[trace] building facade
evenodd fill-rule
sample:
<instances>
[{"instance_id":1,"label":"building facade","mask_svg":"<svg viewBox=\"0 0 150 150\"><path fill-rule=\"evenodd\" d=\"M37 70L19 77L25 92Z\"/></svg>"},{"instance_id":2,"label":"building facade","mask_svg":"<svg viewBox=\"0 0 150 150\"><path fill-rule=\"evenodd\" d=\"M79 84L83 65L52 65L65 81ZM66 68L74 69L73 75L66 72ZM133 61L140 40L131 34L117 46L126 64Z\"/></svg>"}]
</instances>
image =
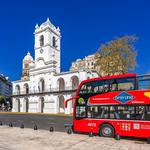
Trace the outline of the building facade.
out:
<instances>
[{"instance_id":1,"label":"building facade","mask_svg":"<svg viewBox=\"0 0 150 150\"><path fill-rule=\"evenodd\" d=\"M29 51L23 60L22 75L21 80L15 81L13 83L13 112L30 112L53 113L64 113L68 114L72 113L72 109L73 105L72 102L69 103L67 108L64 108L64 104L66 99L70 98L75 95L75 93L80 82L88 78L96 77L98 76L97 72L93 71L77 71L60 72L60 56L61 46L60 48L61 38L60 29L52 24L48 18L47 21L40 25L36 25L34 34L35 38L34 53L35 51L35 59L31 56Z\"/></svg>"},{"instance_id":2,"label":"building facade","mask_svg":"<svg viewBox=\"0 0 150 150\"><path fill-rule=\"evenodd\" d=\"M5 75L0 74L0 96L4 96L6 99L10 99L10 98L12 94L12 86L11 82L10 82L8 77L3 76Z\"/></svg>"},{"instance_id":3,"label":"building facade","mask_svg":"<svg viewBox=\"0 0 150 150\"><path fill-rule=\"evenodd\" d=\"M95 54L91 54L93 55L89 55L82 59L78 59L74 62L72 62L72 64L70 68L70 71L85 70L91 70L89 71L97 70L97 68L95 64L96 64Z\"/></svg>"}]
</instances>

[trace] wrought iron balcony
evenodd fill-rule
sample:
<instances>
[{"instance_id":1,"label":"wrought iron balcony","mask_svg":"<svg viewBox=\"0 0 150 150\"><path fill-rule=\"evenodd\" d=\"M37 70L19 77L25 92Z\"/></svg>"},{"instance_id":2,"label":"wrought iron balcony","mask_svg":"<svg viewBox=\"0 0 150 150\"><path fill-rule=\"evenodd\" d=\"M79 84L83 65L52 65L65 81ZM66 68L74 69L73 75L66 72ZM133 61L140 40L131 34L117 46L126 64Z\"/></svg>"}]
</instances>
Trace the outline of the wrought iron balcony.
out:
<instances>
[{"instance_id":1,"label":"wrought iron balcony","mask_svg":"<svg viewBox=\"0 0 150 150\"><path fill-rule=\"evenodd\" d=\"M42 91L36 90L22 91L14 91L12 97L24 96L37 95L53 94L57 94L61 93L59 94L68 93L74 93L78 90L76 89L78 88L66 87L63 89L53 88L44 90Z\"/></svg>"}]
</instances>

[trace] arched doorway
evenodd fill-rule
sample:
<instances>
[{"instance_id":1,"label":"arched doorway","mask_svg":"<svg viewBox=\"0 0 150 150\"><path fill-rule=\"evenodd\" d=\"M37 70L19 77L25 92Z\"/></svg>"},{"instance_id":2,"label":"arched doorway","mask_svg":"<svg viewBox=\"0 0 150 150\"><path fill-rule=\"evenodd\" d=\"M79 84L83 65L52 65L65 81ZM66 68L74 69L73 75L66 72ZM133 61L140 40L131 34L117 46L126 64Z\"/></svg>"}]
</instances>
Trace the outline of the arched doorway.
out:
<instances>
[{"instance_id":1,"label":"arched doorway","mask_svg":"<svg viewBox=\"0 0 150 150\"><path fill-rule=\"evenodd\" d=\"M24 106L23 104L24 112L28 112L29 108L29 102L28 98L25 98L24 101Z\"/></svg>"},{"instance_id":2,"label":"arched doorway","mask_svg":"<svg viewBox=\"0 0 150 150\"><path fill-rule=\"evenodd\" d=\"M64 113L65 111L65 109L64 104L65 100L63 95L62 95L58 97L59 103L58 107L59 105L59 111L60 113Z\"/></svg>"},{"instance_id":3,"label":"arched doorway","mask_svg":"<svg viewBox=\"0 0 150 150\"><path fill-rule=\"evenodd\" d=\"M64 91L65 89L65 83L63 78L59 78L58 81L58 85L59 91Z\"/></svg>"},{"instance_id":4,"label":"arched doorway","mask_svg":"<svg viewBox=\"0 0 150 150\"><path fill-rule=\"evenodd\" d=\"M78 88L79 82L79 78L76 76L72 76L71 78L72 86L72 90L76 90Z\"/></svg>"},{"instance_id":5,"label":"arched doorway","mask_svg":"<svg viewBox=\"0 0 150 150\"><path fill-rule=\"evenodd\" d=\"M44 112L44 98L42 97L40 97L39 102L39 112L42 113Z\"/></svg>"},{"instance_id":6,"label":"arched doorway","mask_svg":"<svg viewBox=\"0 0 150 150\"><path fill-rule=\"evenodd\" d=\"M44 92L45 90L45 83L44 79L41 79L39 82L38 89L39 87L39 92Z\"/></svg>"},{"instance_id":7,"label":"arched doorway","mask_svg":"<svg viewBox=\"0 0 150 150\"><path fill-rule=\"evenodd\" d=\"M20 99L16 99L16 112L20 112Z\"/></svg>"},{"instance_id":8,"label":"arched doorway","mask_svg":"<svg viewBox=\"0 0 150 150\"><path fill-rule=\"evenodd\" d=\"M15 93L16 95L20 95L20 86L18 85L16 85L15 89Z\"/></svg>"},{"instance_id":9,"label":"arched doorway","mask_svg":"<svg viewBox=\"0 0 150 150\"><path fill-rule=\"evenodd\" d=\"M25 86L23 88L24 90L24 94L28 94L29 92L29 87L27 83L23 85Z\"/></svg>"}]
</instances>

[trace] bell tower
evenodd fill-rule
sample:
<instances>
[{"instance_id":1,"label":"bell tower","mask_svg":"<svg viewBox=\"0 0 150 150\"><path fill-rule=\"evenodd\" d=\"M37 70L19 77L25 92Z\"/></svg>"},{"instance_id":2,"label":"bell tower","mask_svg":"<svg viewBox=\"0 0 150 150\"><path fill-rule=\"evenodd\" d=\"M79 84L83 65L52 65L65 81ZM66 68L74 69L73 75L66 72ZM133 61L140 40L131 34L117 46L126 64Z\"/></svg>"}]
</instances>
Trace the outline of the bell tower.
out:
<instances>
[{"instance_id":1,"label":"bell tower","mask_svg":"<svg viewBox=\"0 0 150 150\"><path fill-rule=\"evenodd\" d=\"M35 63L36 69L49 68L51 72L60 73L60 37L61 39L60 30L58 26L57 28L50 22L49 17L46 22L45 22L39 26L38 27L38 23L35 27L35 33L34 31L35 38L35 43L34 47L35 51Z\"/></svg>"}]
</instances>

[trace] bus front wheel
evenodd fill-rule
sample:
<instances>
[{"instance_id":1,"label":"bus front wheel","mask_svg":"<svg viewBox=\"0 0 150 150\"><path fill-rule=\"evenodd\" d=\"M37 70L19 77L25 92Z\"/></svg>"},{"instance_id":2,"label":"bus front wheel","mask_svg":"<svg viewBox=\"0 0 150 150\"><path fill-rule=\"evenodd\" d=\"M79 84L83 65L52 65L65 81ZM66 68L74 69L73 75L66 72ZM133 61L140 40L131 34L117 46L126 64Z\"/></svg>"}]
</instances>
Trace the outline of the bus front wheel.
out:
<instances>
[{"instance_id":1,"label":"bus front wheel","mask_svg":"<svg viewBox=\"0 0 150 150\"><path fill-rule=\"evenodd\" d=\"M114 137L114 130L113 126L112 126L109 124L102 124L100 128L99 135L103 137Z\"/></svg>"},{"instance_id":2,"label":"bus front wheel","mask_svg":"<svg viewBox=\"0 0 150 150\"><path fill-rule=\"evenodd\" d=\"M147 140L147 143L150 144L150 136Z\"/></svg>"}]
</instances>

